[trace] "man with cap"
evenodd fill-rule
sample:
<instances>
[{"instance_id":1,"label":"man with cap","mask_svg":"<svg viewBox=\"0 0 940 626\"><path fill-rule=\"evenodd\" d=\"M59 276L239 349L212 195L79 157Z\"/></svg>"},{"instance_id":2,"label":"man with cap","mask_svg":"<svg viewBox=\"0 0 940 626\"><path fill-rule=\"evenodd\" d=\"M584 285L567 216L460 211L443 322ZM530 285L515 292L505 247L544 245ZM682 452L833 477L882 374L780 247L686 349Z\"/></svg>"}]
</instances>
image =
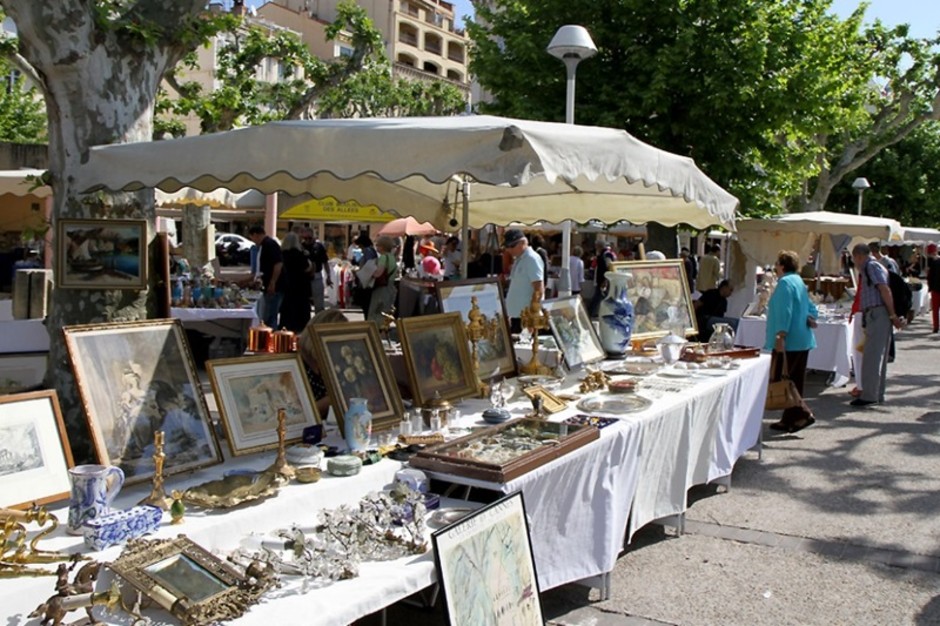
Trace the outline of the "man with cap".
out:
<instances>
[{"instance_id":1,"label":"man with cap","mask_svg":"<svg viewBox=\"0 0 940 626\"><path fill-rule=\"evenodd\" d=\"M863 313L863 325L865 342L862 361L862 391L860 397L851 402L851 406L862 407L884 401L887 365L887 354L892 333L892 326L900 330L903 326L903 322L896 314L893 298L889 286L887 269L871 256L869 245L859 244L852 249L853 260L859 274L860 308Z\"/></svg>"},{"instance_id":2,"label":"man with cap","mask_svg":"<svg viewBox=\"0 0 940 626\"><path fill-rule=\"evenodd\" d=\"M528 245L528 241L522 231L517 229L507 229L504 235L503 247L512 256L513 260L510 276L510 284L506 297L506 304L507 314L510 319L511 332L518 333L522 331L521 320L521 313L531 302L535 290L543 288L544 270L542 261L538 254Z\"/></svg>"},{"instance_id":3,"label":"man with cap","mask_svg":"<svg viewBox=\"0 0 940 626\"><path fill-rule=\"evenodd\" d=\"M928 289L930 293L932 321L932 332L936 334L940 328L940 257L938 257L938 245L935 243L930 243L926 246L927 262L927 277Z\"/></svg>"}]
</instances>

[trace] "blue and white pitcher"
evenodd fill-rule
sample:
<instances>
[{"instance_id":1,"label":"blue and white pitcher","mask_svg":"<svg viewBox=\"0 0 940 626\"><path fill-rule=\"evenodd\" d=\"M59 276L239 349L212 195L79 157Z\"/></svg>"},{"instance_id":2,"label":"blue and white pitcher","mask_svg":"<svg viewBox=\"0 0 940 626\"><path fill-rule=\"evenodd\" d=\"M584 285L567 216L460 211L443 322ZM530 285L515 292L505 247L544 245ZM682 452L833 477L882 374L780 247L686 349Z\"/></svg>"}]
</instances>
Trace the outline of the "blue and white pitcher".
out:
<instances>
[{"instance_id":1,"label":"blue and white pitcher","mask_svg":"<svg viewBox=\"0 0 940 626\"><path fill-rule=\"evenodd\" d=\"M627 290L628 275L612 271L604 273L609 285L607 297L601 301L599 308L599 338L602 346L609 356L614 357L622 356L629 350L634 323L634 307L628 297Z\"/></svg>"},{"instance_id":2,"label":"blue and white pitcher","mask_svg":"<svg viewBox=\"0 0 940 626\"><path fill-rule=\"evenodd\" d=\"M102 516L111 512L111 503L123 485L125 477L123 471L119 467L90 464L92 465L78 465L68 470L71 486L67 529L70 534L81 535L83 531L82 527L85 522Z\"/></svg>"}]
</instances>

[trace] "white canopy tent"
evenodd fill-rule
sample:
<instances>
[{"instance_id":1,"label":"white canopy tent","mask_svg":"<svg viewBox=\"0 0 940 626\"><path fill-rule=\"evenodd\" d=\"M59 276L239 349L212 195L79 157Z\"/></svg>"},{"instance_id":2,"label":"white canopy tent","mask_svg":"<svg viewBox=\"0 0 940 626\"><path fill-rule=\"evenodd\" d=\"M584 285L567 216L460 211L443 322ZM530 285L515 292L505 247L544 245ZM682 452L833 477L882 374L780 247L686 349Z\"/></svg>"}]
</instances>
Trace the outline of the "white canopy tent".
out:
<instances>
[{"instance_id":1,"label":"white canopy tent","mask_svg":"<svg viewBox=\"0 0 940 626\"><path fill-rule=\"evenodd\" d=\"M940 230L929 228L912 227L904 226L903 229L904 233L903 238L903 243L914 245L922 245L931 242L935 243L940 242Z\"/></svg>"},{"instance_id":2,"label":"white canopy tent","mask_svg":"<svg viewBox=\"0 0 940 626\"><path fill-rule=\"evenodd\" d=\"M93 147L86 163L77 173L77 187L83 191L156 188L171 192L187 186L207 192L223 186L234 192L256 189L264 193L282 192L357 201L446 228L462 207L464 229L494 223L599 219L610 224L625 219L635 223L687 224L700 229L717 223L733 229L737 200L702 173L689 158L677 156L644 144L621 130L484 116L326 120L278 122L221 133L157 142Z\"/></svg>"}]
</instances>

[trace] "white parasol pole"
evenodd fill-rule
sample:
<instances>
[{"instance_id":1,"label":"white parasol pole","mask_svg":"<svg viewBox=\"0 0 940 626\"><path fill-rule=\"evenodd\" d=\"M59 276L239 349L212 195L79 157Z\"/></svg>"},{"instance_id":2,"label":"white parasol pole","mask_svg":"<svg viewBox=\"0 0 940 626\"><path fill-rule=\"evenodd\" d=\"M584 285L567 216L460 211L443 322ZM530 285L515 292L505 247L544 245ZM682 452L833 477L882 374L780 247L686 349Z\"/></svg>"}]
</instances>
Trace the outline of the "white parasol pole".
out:
<instances>
[{"instance_id":1,"label":"white parasol pole","mask_svg":"<svg viewBox=\"0 0 940 626\"><path fill-rule=\"evenodd\" d=\"M470 247L469 243L470 237L469 214L469 202L470 184L465 177L461 182L461 187L463 199L462 214L461 252L460 277L465 280L468 278L468 266Z\"/></svg>"}]
</instances>

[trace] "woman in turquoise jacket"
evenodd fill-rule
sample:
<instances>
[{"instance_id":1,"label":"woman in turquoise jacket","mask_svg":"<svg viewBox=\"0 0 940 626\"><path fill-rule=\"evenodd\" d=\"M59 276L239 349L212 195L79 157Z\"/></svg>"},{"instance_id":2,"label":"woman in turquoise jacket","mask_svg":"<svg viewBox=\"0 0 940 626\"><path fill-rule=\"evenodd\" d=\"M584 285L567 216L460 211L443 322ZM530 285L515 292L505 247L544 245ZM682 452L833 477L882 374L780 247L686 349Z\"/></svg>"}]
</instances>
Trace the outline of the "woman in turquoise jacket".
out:
<instances>
[{"instance_id":1,"label":"woman in turquoise jacket","mask_svg":"<svg viewBox=\"0 0 940 626\"><path fill-rule=\"evenodd\" d=\"M797 252L783 250L779 254L774 270L778 277L777 285L768 305L765 348L774 354L771 369L772 380L779 380L781 373L784 353L789 377L795 384L802 398L809 351L817 347L813 331L818 313L816 307L809 299L808 291L799 273L800 261ZM781 420L769 426L775 430L793 433L813 424L816 420L804 399L800 405L784 410Z\"/></svg>"}]
</instances>

